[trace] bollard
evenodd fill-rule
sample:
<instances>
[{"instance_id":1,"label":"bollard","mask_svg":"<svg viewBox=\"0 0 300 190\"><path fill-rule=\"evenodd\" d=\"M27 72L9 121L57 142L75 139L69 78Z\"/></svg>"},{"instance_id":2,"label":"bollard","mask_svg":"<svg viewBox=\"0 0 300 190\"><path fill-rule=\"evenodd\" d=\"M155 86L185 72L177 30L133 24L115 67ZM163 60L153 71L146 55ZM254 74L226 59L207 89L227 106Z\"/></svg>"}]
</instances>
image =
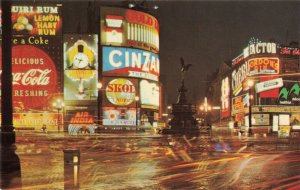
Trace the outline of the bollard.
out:
<instances>
[{"instance_id":1,"label":"bollard","mask_svg":"<svg viewBox=\"0 0 300 190\"><path fill-rule=\"evenodd\" d=\"M79 174L80 156L80 151L77 149L65 149L63 150L64 154L64 189L70 189L74 190L79 189Z\"/></svg>"}]
</instances>

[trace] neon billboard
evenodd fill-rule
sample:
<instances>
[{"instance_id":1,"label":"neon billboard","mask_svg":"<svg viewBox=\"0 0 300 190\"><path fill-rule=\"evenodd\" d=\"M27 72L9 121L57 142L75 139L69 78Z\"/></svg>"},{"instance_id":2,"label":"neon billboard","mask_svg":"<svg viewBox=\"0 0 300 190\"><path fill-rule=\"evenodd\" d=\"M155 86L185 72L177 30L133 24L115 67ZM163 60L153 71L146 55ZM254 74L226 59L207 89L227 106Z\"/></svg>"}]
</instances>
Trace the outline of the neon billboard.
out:
<instances>
[{"instance_id":1,"label":"neon billboard","mask_svg":"<svg viewBox=\"0 0 300 190\"><path fill-rule=\"evenodd\" d=\"M274 57L272 58L263 57L261 58L257 58L249 59L247 63L248 67L248 72L250 76L253 75L266 74L270 75L271 74L278 74L279 72L279 66L280 66L279 62L279 58Z\"/></svg>"},{"instance_id":2,"label":"neon billboard","mask_svg":"<svg viewBox=\"0 0 300 190\"><path fill-rule=\"evenodd\" d=\"M97 55L98 47L97 45L98 39L97 35L75 35L65 35L64 38L64 96L65 100L96 100L98 95L97 87L98 77L98 53Z\"/></svg>"},{"instance_id":3,"label":"neon billboard","mask_svg":"<svg viewBox=\"0 0 300 190\"><path fill-rule=\"evenodd\" d=\"M13 29L12 31L13 35L28 35L43 36L47 36L62 35L62 23L61 10L61 6L51 5L46 6L42 5L13 5L11 9L12 15L12 25Z\"/></svg>"},{"instance_id":4,"label":"neon billboard","mask_svg":"<svg viewBox=\"0 0 300 190\"><path fill-rule=\"evenodd\" d=\"M251 55L262 54L276 54L277 52L277 48L276 43L268 42L261 42L257 43L250 44L245 48L244 48L243 52L244 58L246 58Z\"/></svg>"},{"instance_id":5,"label":"neon billboard","mask_svg":"<svg viewBox=\"0 0 300 190\"><path fill-rule=\"evenodd\" d=\"M227 77L223 79L221 85L221 118L224 118L230 116L230 86L229 77Z\"/></svg>"},{"instance_id":6,"label":"neon billboard","mask_svg":"<svg viewBox=\"0 0 300 190\"><path fill-rule=\"evenodd\" d=\"M140 83L140 91L141 105L142 107L146 107L151 108L158 109L159 105L159 98L160 94L159 91L159 87L157 83L145 80L141 80Z\"/></svg>"},{"instance_id":7,"label":"neon billboard","mask_svg":"<svg viewBox=\"0 0 300 190\"><path fill-rule=\"evenodd\" d=\"M245 113L247 108L249 104L249 95L247 94L243 94L245 95L241 95L233 98L232 101L232 114L234 114Z\"/></svg>"},{"instance_id":8,"label":"neon billboard","mask_svg":"<svg viewBox=\"0 0 300 190\"><path fill-rule=\"evenodd\" d=\"M58 129L57 125L58 121L58 116L59 118L59 123L64 123L64 121L61 112L60 114L56 113L42 112L44 113L34 113L22 112L20 113L13 113L13 122L15 129L15 130L24 129L32 130L36 130L40 131L43 125L46 125L48 131L57 131ZM0 115L0 124L1 122L1 113ZM60 129L63 126L59 126Z\"/></svg>"},{"instance_id":9,"label":"neon billboard","mask_svg":"<svg viewBox=\"0 0 300 190\"><path fill-rule=\"evenodd\" d=\"M232 76L232 80L231 84L232 90L233 95L236 96L242 91L243 86L243 82L246 78L248 74L248 68L246 64L244 63L242 64L240 64L234 71L233 69Z\"/></svg>"},{"instance_id":10,"label":"neon billboard","mask_svg":"<svg viewBox=\"0 0 300 190\"><path fill-rule=\"evenodd\" d=\"M107 47L103 47L103 75L108 76L123 76L139 78L147 79L151 80L158 81L160 64L159 60L158 55L147 51L129 48Z\"/></svg>"},{"instance_id":11,"label":"neon billboard","mask_svg":"<svg viewBox=\"0 0 300 190\"><path fill-rule=\"evenodd\" d=\"M106 85L105 94L107 99L112 105L121 106L128 106L132 104L134 102L136 94L137 91L135 86L134 83L127 79L123 78L117 78L108 82L107 87Z\"/></svg>"},{"instance_id":12,"label":"neon billboard","mask_svg":"<svg viewBox=\"0 0 300 190\"><path fill-rule=\"evenodd\" d=\"M108 107L104 107L103 110L103 125L108 126L135 126L136 124L136 109L132 108L124 109L120 108Z\"/></svg>"},{"instance_id":13,"label":"neon billboard","mask_svg":"<svg viewBox=\"0 0 300 190\"><path fill-rule=\"evenodd\" d=\"M49 107L49 100L51 100L52 96L56 94L58 90L58 85L57 70L54 62L48 54L41 48L35 46L29 45L17 45L12 47L12 63L13 91L13 106L15 111L19 111L31 109L43 109Z\"/></svg>"},{"instance_id":14,"label":"neon billboard","mask_svg":"<svg viewBox=\"0 0 300 190\"><path fill-rule=\"evenodd\" d=\"M116 8L110 7L101 7L100 11L101 19L100 29L101 33L101 45L123 46L128 47L132 47L146 50L157 53L159 50L159 25L157 19L150 15L142 12L129 9Z\"/></svg>"}]
</instances>

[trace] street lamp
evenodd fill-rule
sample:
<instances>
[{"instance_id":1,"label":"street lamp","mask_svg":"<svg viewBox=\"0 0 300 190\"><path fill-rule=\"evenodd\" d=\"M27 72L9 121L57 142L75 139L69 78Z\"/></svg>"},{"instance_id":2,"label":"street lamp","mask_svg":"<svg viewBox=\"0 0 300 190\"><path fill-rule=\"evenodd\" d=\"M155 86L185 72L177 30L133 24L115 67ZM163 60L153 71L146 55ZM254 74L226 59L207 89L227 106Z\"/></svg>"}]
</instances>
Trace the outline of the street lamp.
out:
<instances>
[{"instance_id":1,"label":"street lamp","mask_svg":"<svg viewBox=\"0 0 300 190\"><path fill-rule=\"evenodd\" d=\"M206 126L208 124L207 121L207 112L210 111L211 111L212 107L208 104L207 100L207 96L206 98L205 96L203 105L200 106L200 110L203 111L204 111L205 115L205 120Z\"/></svg>"},{"instance_id":2,"label":"street lamp","mask_svg":"<svg viewBox=\"0 0 300 190\"><path fill-rule=\"evenodd\" d=\"M57 109L57 122L58 131L59 133L59 128L60 118L59 120L60 116L59 118L59 112L62 108L63 110L64 104L64 103L61 99L57 99L54 103L53 101L53 107Z\"/></svg>"},{"instance_id":3,"label":"street lamp","mask_svg":"<svg viewBox=\"0 0 300 190\"><path fill-rule=\"evenodd\" d=\"M98 113L97 117L99 118L97 118L99 126L101 123L101 108L100 108L101 106L102 98L101 94L102 84L101 82L98 82L97 86L98 92L98 104L97 108L98 106L98 110L97 115Z\"/></svg>"},{"instance_id":4,"label":"street lamp","mask_svg":"<svg viewBox=\"0 0 300 190\"><path fill-rule=\"evenodd\" d=\"M136 132L138 128L138 106L139 96L135 96L136 108Z\"/></svg>"},{"instance_id":5,"label":"street lamp","mask_svg":"<svg viewBox=\"0 0 300 190\"><path fill-rule=\"evenodd\" d=\"M248 131L250 137L252 134L252 101L251 103L252 99L252 88L254 85L254 81L252 80L248 80L247 83L247 85L249 89L249 117L248 115L249 119L249 129Z\"/></svg>"},{"instance_id":6,"label":"street lamp","mask_svg":"<svg viewBox=\"0 0 300 190\"><path fill-rule=\"evenodd\" d=\"M171 110L172 108L172 106L170 105L166 107L168 108L166 109Z\"/></svg>"}]
</instances>

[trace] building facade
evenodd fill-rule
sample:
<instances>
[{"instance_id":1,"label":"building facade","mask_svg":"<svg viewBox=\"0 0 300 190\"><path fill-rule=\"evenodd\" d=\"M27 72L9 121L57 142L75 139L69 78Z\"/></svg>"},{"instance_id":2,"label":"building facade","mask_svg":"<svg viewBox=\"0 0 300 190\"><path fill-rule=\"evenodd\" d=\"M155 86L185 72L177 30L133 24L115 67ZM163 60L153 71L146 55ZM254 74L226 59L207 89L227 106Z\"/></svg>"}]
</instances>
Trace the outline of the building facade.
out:
<instances>
[{"instance_id":1,"label":"building facade","mask_svg":"<svg viewBox=\"0 0 300 190\"><path fill-rule=\"evenodd\" d=\"M131 129L136 127L151 128L157 125L161 100L161 94L159 78L160 74L159 49L159 24L157 19L147 13L126 8L97 6L98 14L90 14L88 18L93 17L93 21L97 21L92 28L98 28L96 33L63 33L63 20L62 12L63 3L19 2L12 5L13 40L12 55L13 85L13 117L15 130L40 130L46 124L48 131L67 131L69 127L89 126L97 123L109 128L124 127ZM87 31L96 31L89 27Z\"/></svg>"},{"instance_id":2,"label":"building facade","mask_svg":"<svg viewBox=\"0 0 300 190\"><path fill-rule=\"evenodd\" d=\"M234 121L238 122L239 126L254 133L277 133L284 136L288 135L290 130L291 126L296 125L300 120L300 91L299 87L300 81L300 70L299 63L300 50L297 43L292 43L288 46L278 44L274 42L263 42L256 40L249 43L236 58L231 61L231 68L229 72L220 72L217 78L210 82L211 89L220 92L220 96L210 100L221 107L220 117L222 121ZM227 125L229 128L233 125Z\"/></svg>"}]
</instances>

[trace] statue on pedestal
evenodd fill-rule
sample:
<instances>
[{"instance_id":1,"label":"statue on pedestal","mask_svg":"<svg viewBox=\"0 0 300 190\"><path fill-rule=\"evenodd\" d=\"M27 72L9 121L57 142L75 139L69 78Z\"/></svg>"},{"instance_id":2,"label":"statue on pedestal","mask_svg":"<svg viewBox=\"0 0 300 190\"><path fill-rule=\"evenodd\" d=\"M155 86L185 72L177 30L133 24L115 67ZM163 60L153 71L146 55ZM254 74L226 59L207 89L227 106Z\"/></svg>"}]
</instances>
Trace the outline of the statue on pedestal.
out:
<instances>
[{"instance_id":1,"label":"statue on pedestal","mask_svg":"<svg viewBox=\"0 0 300 190\"><path fill-rule=\"evenodd\" d=\"M178 89L179 94L177 103L176 104L172 104L172 110L171 115L172 113L173 117L169 123L169 125L172 127L168 129L165 129L161 132L164 134L180 134L193 133L195 134L199 132L196 119L194 117L195 112L196 114L196 109L195 105L188 103L186 97L185 93L187 92L187 89L184 84L185 76L185 75L188 70L192 65L193 64L185 64L183 58L180 58L181 68L181 85Z\"/></svg>"}]
</instances>

